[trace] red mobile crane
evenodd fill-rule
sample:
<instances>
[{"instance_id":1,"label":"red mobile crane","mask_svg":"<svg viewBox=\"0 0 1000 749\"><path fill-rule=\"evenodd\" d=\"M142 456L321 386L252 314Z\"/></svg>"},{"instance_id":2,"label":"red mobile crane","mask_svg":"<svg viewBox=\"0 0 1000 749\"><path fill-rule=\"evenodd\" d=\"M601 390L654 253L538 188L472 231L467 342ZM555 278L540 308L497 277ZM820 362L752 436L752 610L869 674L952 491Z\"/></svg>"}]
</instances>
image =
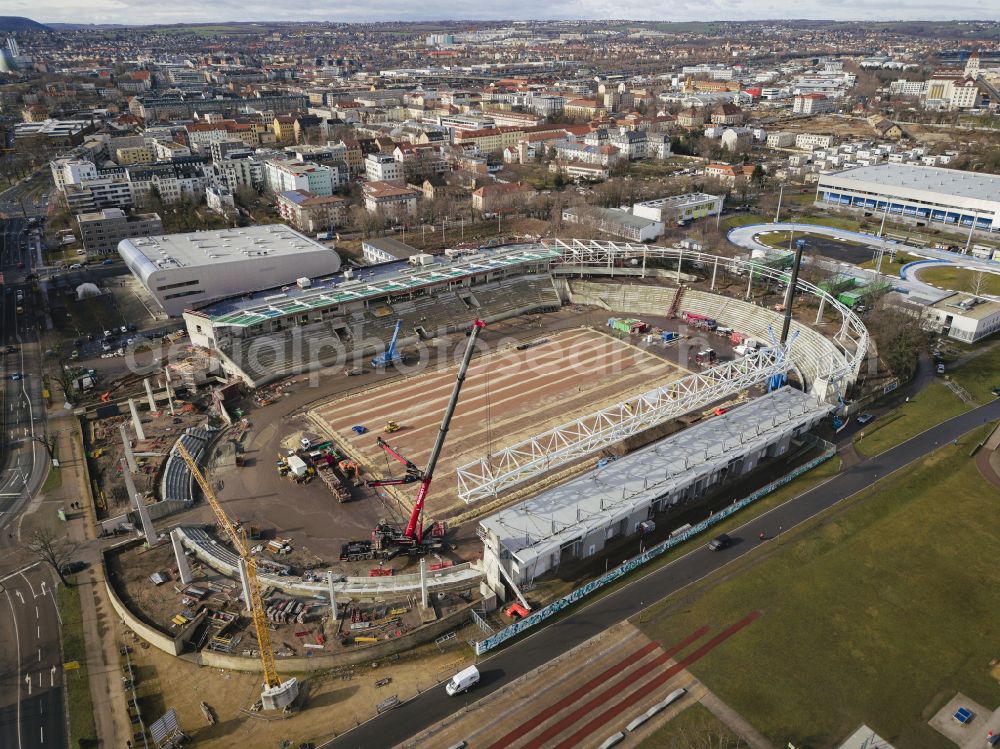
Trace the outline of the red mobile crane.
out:
<instances>
[{"instance_id":1,"label":"red mobile crane","mask_svg":"<svg viewBox=\"0 0 1000 749\"><path fill-rule=\"evenodd\" d=\"M366 481L368 487L396 486L419 482L416 500L406 528L402 532L385 522L380 522L373 532L374 547L372 557L380 554L386 558L392 558L400 553L423 554L442 547L440 539L424 543L423 510L436 465L441 453L474 350L479 333L487 324L478 318L472 325L466 350L457 375L453 390L442 420L435 443L429 456L426 468L421 469L393 448L381 437L377 438L377 444L390 456L405 466L406 472L401 478ZM431 532L432 537L443 535L443 527L435 525Z\"/></svg>"}]
</instances>

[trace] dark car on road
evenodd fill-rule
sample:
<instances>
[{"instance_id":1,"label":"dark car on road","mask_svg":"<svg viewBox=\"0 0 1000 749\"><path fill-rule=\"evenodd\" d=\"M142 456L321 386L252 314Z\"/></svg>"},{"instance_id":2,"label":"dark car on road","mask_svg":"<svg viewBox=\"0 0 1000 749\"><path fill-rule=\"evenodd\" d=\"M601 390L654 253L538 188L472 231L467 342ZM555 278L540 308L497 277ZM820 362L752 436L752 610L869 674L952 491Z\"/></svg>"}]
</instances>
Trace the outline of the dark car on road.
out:
<instances>
[{"instance_id":1,"label":"dark car on road","mask_svg":"<svg viewBox=\"0 0 1000 749\"><path fill-rule=\"evenodd\" d=\"M60 566L60 573L64 575L74 574L81 571L87 567L86 563L79 561L71 561Z\"/></svg>"},{"instance_id":2,"label":"dark car on road","mask_svg":"<svg viewBox=\"0 0 1000 749\"><path fill-rule=\"evenodd\" d=\"M711 540L708 544L708 548L713 551L720 551L732 545L733 541L728 535L723 533Z\"/></svg>"},{"instance_id":3,"label":"dark car on road","mask_svg":"<svg viewBox=\"0 0 1000 749\"><path fill-rule=\"evenodd\" d=\"M857 422L862 425L863 425L871 421L875 418L873 414L869 413L862 413L857 418Z\"/></svg>"}]
</instances>

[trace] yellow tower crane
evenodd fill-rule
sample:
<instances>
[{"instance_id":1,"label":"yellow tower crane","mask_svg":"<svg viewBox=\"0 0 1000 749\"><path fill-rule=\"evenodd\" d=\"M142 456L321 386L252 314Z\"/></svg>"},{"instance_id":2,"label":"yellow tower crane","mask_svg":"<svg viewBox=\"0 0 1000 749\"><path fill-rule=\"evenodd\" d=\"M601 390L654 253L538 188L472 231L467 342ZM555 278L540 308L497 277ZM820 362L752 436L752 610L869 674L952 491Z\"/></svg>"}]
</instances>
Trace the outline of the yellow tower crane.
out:
<instances>
[{"instance_id":1,"label":"yellow tower crane","mask_svg":"<svg viewBox=\"0 0 1000 749\"><path fill-rule=\"evenodd\" d=\"M244 539L222 509L213 491L193 458L184 446L178 441L175 448L179 456L184 460L214 512L219 524L229 537L235 549L245 564L249 597L248 605L257 637L259 653L263 668L265 687L263 695L266 704L269 691L278 690L288 699L279 698L278 702L286 704L292 701L297 693L297 684L294 679L282 683L277 673L273 651L271 646L269 630L256 569L256 560L250 552ZM271 707L280 707L285 705L279 704Z\"/></svg>"}]
</instances>

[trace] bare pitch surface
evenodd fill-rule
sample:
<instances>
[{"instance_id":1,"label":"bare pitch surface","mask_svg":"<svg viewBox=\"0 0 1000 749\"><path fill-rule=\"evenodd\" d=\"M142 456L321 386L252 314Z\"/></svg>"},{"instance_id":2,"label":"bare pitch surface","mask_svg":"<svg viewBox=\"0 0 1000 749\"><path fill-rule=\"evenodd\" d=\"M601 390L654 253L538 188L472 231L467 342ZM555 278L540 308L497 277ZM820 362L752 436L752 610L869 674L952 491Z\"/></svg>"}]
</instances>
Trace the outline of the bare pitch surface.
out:
<instances>
[{"instance_id":1,"label":"bare pitch surface","mask_svg":"<svg viewBox=\"0 0 1000 749\"><path fill-rule=\"evenodd\" d=\"M437 470L428 512L438 517L466 507L456 495L456 467L513 443L655 387L686 373L677 365L609 335L591 329L583 328L554 334L550 340L520 351L514 348L473 358ZM457 366L437 369L319 405L311 412L337 442L349 450L370 473L380 477L402 475L403 466L394 461L389 464L375 442L389 420L398 422L401 431L383 436L394 448L421 468L425 466L457 375ZM363 425L370 431L363 435L354 434L352 426ZM414 492L403 487L402 493L410 502Z\"/></svg>"}]
</instances>

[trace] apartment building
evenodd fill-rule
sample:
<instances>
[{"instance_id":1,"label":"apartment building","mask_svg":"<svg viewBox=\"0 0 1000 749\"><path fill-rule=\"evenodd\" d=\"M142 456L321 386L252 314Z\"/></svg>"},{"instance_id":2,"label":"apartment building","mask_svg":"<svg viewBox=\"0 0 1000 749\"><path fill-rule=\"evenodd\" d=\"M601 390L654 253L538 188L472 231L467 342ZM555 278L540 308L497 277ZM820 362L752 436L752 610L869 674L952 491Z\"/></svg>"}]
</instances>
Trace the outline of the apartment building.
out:
<instances>
[{"instance_id":1,"label":"apartment building","mask_svg":"<svg viewBox=\"0 0 1000 749\"><path fill-rule=\"evenodd\" d=\"M365 178L371 182L378 181L385 182L402 183L405 179L405 172L403 164L397 160L392 154L378 153L370 153L365 159Z\"/></svg>"},{"instance_id":2,"label":"apartment building","mask_svg":"<svg viewBox=\"0 0 1000 749\"><path fill-rule=\"evenodd\" d=\"M535 195L535 189L529 185L522 183L502 183L498 182L483 186L472 193L472 205L474 210L490 213L497 212L505 212L524 204Z\"/></svg>"},{"instance_id":3,"label":"apartment building","mask_svg":"<svg viewBox=\"0 0 1000 749\"><path fill-rule=\"evenodd\" d=\"M417 200L421 192L411 188L380 181L366 182L363 186L363 196L366 209L369 213L396 216L405 214L415 215L417 208Z\"/></svg>"},{"instance_id":4,"label":"apartment building","mask_svg":"<svg viewBox=\"0 0 1000 749\"><path fill-rule=\"evenodd\" d=\"M704 173L706 177L717 179L723 184L730 186L735 185L739 179L748 179L752 176L754 169L754 165L734 165L719 163L711 163L705 167Z\"/></svg>"},{"instance_id":5,"label":"apartment building","mask_svg":"<svg viewBox=\"0 0 1000 749\"><path fill-rule=\"evenodd\" d=\"M265 183L268 190L275 193L280 193L292 190L306 190L316 195L329 196L339 187L338 171L329 167L305 162L277 159L269 159L264 162Z\"/></svg>"},{"instance_id":6,"label":"apartment building","mask_svg":"<svg viewBox=\"0 0 1000 749\"><path fill-rule=\"evenodd\" d=\"M836 142L836 137L832 135L826 135L810 133L798 133L795 139L795 147L800 150L814 150L818 148L831 148Z\"/></svg>"},{"instance_id":7,"label":"apartment building","mask_svg":"<svg viewBox=\"0 0 1000 749\"><path fill-rule=\"evenodd\" d=\"M836 111L836 104L834 100L822 93L808 93L795 96L793 100L793 112L797 114L813 115Z\"/></svg>"},{"instance_id":8,"label":"apartment building","mask_svg":"<svg viewBox=\"0 0 1000 749\"><path fill-rule=\"evenodd\" d=\"M766 144L768 148L786 148L794 146L796 141L796 134L789 132L780 132L776 133L771 133L767 135Z\"/></svg>"},{"instance_id":9,"label":"apartment building","mask_svg":"<svg viewBox=\"0 0 1000 749\"><path fill-rule=\"evenodd\" d=\"M159 215L155 213L137 214L128 217L120 208L107 208L100 211L76 215L83 243L88 259L111 255L117 252L118 243L125 239L155 235L162 232L162 223Z\"/></svg>"},{"instance_id":10,"label":"apartment building","mask_svg":"<svg viewBox=\"0 0 1000 749\"><path fill-rule=\"evenodd\" d=\"M342 225L346 222L348 206L348 201L339 196L324 196L316 195L306 190L285 191L279 195L277 201L278 210L283 219L298 230L307 233L323 232Z\"/></svg>"}]
</instances>

